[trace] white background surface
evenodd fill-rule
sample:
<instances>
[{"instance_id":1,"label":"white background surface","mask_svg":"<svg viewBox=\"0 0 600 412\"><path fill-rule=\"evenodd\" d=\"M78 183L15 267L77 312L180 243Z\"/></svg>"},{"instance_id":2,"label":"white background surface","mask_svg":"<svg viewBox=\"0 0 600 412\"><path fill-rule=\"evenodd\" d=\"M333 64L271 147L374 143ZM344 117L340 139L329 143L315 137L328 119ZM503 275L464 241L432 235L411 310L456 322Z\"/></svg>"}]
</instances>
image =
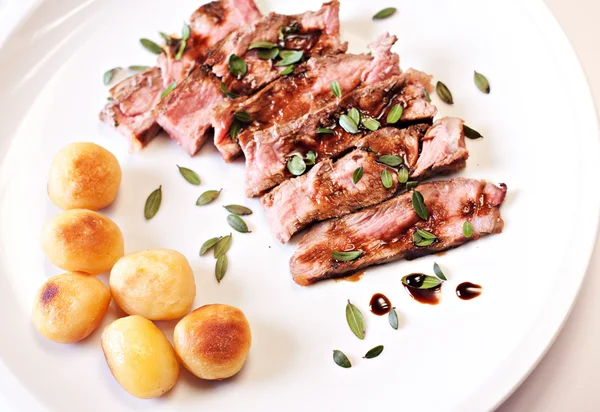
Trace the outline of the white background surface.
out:
<instances>
[{"instance_id":1,"label":"white background surface","mask_svg":"<svg viewBox=\"0 0 600 412\"><path fill-rule=\"evenodd\" d=\"M499 409L503 412L514 411L562 411L566 410L587 411L595 411L600 409L600 392L597 388L600 359L598 352L600 345L600 300L595 299L595 292L600 286L598 274L600 270L600 258L596 257L592 263L579 300L569 321L546 357L518 391ZM597 101L600 97L600 62L596 42L600 35L600 27L595 27L600 16L600 2L592 0L585 1L549 0L549 5L566 31L580 57L594 89ZM5 13L13 13L16 17L25 2L22 0L0 1L0 18ZM8 26L2 26L0 30L0 40L8 30Z\"/></svg>"},{"instance_id":2,"label":"white background surface","mask_svg":"<svg viewBox=\"0 0 600 412\"><path fill-rule=\"evenodd\" d=\"M600 410L600 393L598 389L600 365L600 300L598 296L600 289L600 249L597 242L594 254L578 300L563 330L545 357L518 390L499 408L497 412L561 412L565 411L590 412ZM597 43L600 38L600 26L598 22L600 15L600 0L545 0L547 4L565 31L575 50L582 64L593 92L597 107L600 100L600 50ZM600 185L589 190L600 190Z\"/></svg>"}]
</instances>

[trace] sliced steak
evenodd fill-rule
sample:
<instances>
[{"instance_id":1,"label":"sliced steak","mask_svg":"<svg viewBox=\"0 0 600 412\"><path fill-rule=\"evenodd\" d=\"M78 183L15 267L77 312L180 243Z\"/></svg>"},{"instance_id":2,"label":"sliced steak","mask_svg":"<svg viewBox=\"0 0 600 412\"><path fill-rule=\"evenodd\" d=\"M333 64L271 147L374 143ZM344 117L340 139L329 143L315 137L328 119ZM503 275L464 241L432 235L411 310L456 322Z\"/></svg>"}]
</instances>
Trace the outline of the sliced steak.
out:
<instances>
[{"instance_id":1,"label":"sliced steak","mask_svg":"<svg viewBox=\"0 0 600 412\"><path fill-rule=\"evenodd\" d=\"M290 121L330 103L336 99L331 88L331 82L338 81L342 95L353 90L361 84L370 84L400 74L399 56L390 51L397 38L386 33L369 46L375 56L365 55L342 54L311 58L304 67L298 69L294 75L281 78L273 82L251 97L234 99L228 99L213 112L214 135L215 145L226 161L230 161L242 153L237 140L248 141L256 131L269 128L277 124ZM234 121L234 113L243 111L251 115L252 123L245 126L235 140L229 136L229 131Z\"/></svg>"},{"instance_id":2,"label":"sliced steak","mask_svg":"<svg viewBox=\"0 0 600 412\"><path fill-rule=\"evenodd\" d=\"M110 89L109 93L112 99L105 107L100 114L100 119L109 125L114 127L130 140L130 148L132 152L140 150L157 134L160 128L152 116L151 111L158 102L163 89L161 78L161 72L158 67L154 67L126 79Z\"/></svg>"},{"instance_id":3,"label":"sliced steak","mask_svg":"<svg viewBox=\"0 0 600 412\"><path fill-rule=\"evenodd\" d=\"M251 24L262 17L253 0L221 0L205 4L195 11L190 18L190 36L186 43L184 51L180 59L176 59L180 46L180 39L173 37L170 43L164 47L165 52L158 57L158 64L162 71L163 83L165 87L173 82L180 83L196 65L204 61L208 48L212 46L240 27Z\"/></svg>"},{"instance_id":4,"label":"sliced steak","mask_svg":"<svg viewBox=\"0 0 600 412\"><path fill-rule=\"evenodd\" d=\"M229 92L239 95L248 95L277 78L285 68L278 66L274 60L262 60L257 57L257 50L247 50L253 42L262 40L279 44L281 48L298 47L306 57L328 53L338 53L346 50L346 45L339 42L339 21L338 17L339 3L335 1L324 4L320 11L288 16L272 13L252 24L241 27L209 49L205 63L210 70L197 68L156 107L155 116L159 124L192 155L196 153L208 137L213 109L226 99L220 88L222 82ZM232 76L229 70L229 60L232 53L243 58L247 66L247 73L239 79ZM280 31L286 33L293 31L289 36L279 35ZM179 117L183 113L187 114L185 118ZM290 39L310 39L300 41Z\"/></svg>"},{"instance_id":5,"label":"sliced steak","mask_svg":"<svg viewBox=\"0 0 600 412\"><path fill-rule=\"evenodd\" d=\"M503 183L499 187L484 181L458 178L446 181L440 181L421 184L416 188L423 196L429 215L429 220L423 220L415 213L411 201L412 191L356 213L318 224L304 236L290 262L290 268L295 282L301 285L309 285L321 280L343 276L366 267L402 259L411 259L457 247L470 240L475 240L487 234L500 233L504 225L499 208L503 202L507 188ZM433 244L423 247L416 246L412 240L417 228L427 231L437 236ZM353 261L341 262L334 260L330 254L335 251L362 251L361 255ZM463 223L470 220L473 228L473 235L468 239L463 233Z\"/></svg>"},{"instance_id":6,"label":"sliced steak","mask_svg":"<svg viewBox=\"0 0 600 412\"><path fill-rule=\"evenodd\" d=\"M393 126L405 126L409 123L422 122L430 122L438 110L424 98L423 89L431 89L431 77L410 68L406 73L386 80L358 88L339 99L323 107L288 122L281 123L255 133L246 141L239 140L246 159L246 195L250 197L259 196L291 177L286 166L289 157L295 154L305 155L310 151L316 152L320 160L337 157L353 148L357 140L368 131L362 125L356 134L346 132L338 123L341 114L347 113L350 108L356 108L364 118L369 117L380 120L384 125L388 113L395 104L400 104L404 109L401 119ZM318 128L331 128L334 132L330 134L317 134Z\"/></svg>"},{"instance_id":7,"label":"sliced steak","mask_svg":"<svg viewBox=\"0 0 600 412\"><path fill-rule=\"evenodd\" d=\"M362 149L354 150L334 163L331 159L320 162L306 174L286 181L261 198L261 202L266 212L271 228L279 240L284 244L295 233L311 223L345 215L391 198L400 188L397 177L397 171L378 162L379 157L384 154L401 156L407 164L414 164L418 155L420 139L424 136L428 125L413 125L406 129L386 128L380 129L362 138L356 145ZM392 177L392 185L388 188L383 187L381 175L384 169L388 170ZM360 166L363 170L363 177L355 184L353 180L353 174Z\"/></svg>"}]
</instances>

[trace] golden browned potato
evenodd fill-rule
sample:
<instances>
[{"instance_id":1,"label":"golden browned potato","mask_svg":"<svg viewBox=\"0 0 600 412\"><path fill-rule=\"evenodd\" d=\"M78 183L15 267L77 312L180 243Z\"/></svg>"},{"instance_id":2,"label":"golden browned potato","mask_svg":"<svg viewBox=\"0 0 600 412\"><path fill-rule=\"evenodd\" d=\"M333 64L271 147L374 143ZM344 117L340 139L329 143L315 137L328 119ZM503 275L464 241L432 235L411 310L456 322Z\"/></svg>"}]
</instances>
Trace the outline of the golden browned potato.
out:
<instances>
[{"instance_id":1,"label":"golden browned potato","mask_svg":"<svg viewBox=\"0 0 600 412\"><path fill-rule=\"evenodd\" d=\"M110 287L112 296L124 312L131 315L139 315L151 320L168 320L180 318L190 311L196 292L195 280L192 269L184 255L173 250L161 249L147 250L127 255L119 260L112 269L110 277Z\"/></svg>"},{"instance_id":2,"label":"golden browned potato","mask_svg":"<svg viewBox=\"0 0 600 412\"><path fill-rule=\"evenodd\" d=\"M120 166L115 156L109 151L93 143L72 143L60 150L56 155L51 166L48 184L48 193L50 198L55 205L64 210L73 209L84 209L99 210L111 204L117 195L122 175Z\"/></svg>"},{"instance_id":3,"label":"golden browned potato","mask_svg":"<svg viewBox=\"0 0 600 412\"><path fill-rule=\"evenodd\" d=\"M110 219L96 212L82 209L75 209L60 213L48 221L42 230L41 241L42 247L48 259L55 265L63 270L82 272L95 275L111 269L118 259L124 255L124 242L122 234L118 226Z\"/></svg>"},{"instance_id":4,"label":"golden browned potato","mask_svg":"<svg viewBox=\"0 0 600 412\"><path fill-rule=\"evenodd\" d=\"M169 391L175 384L179 374L179 365L173 348L161 330L150 321L140 316L135 315L119 319L110 324L103 332L101 339L101 344L107 364L116 380L127 392L136 397L146 399L158 397Z\"/></svg>"},{"instance_id":5,"label":"golden browned potato","mask_svg":"<svg viewBox=\"0 0 600 412\"><path fill-rule=\"evenodd\" d=\"M249 324L243 312L237 308L222 304L213 304L203 306L191 312L178 322L174 331L174 343L175 349L183 364L187 369L199 378L211 380L219 380L228 378L239 372L245 363L251 344L251 333Z\"/></svg>"},{"instance_id":6,"label":"golden browned potato","mask_svg":"<svg viewBox=\"0 0 600 412\"><path fill-rule=\"evenodd\" d=\"M32 313L32 319L35 326L40 333L48 339L60 343L72 343L82 340L92 333L99 326L107 311L111 298L109 290L101 281L94 277L79 273L65 273L49 278L42 286L36 296Z\"/></svg>"}]
</instances>

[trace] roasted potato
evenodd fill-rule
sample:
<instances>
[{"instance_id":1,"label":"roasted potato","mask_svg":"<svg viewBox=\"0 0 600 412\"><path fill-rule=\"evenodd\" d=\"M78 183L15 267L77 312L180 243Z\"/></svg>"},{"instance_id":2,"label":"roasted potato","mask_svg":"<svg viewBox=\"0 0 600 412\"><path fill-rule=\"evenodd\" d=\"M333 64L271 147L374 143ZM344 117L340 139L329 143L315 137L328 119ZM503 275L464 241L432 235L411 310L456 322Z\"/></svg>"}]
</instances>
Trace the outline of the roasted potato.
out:
<instances>
[{"instance_id":1,"label":"roasted potato","mask_svg":"<svg viewBox=\"0 0 600 412\"><path fill-rule=\"evenodd\" d=\"M239 372L245 363L251 344L251 333L249 324L243 312L237 308L222 304L212 304L203 306L191 312L178 322L174 331L174 344L176 352L186 368L199 378L210 380L219 380L228 378Z\"/></svg>"},{"instance_id":2,"label":"roasted potato","mask_svg":"<svg viewBox=\"0 0 600 412\"><path fill-rule=\"evenodd\" d=\"M174 351L170 343L160 329L150 321L140 316L135 315L119 319L110 324L103 332L101 339L101 344L104 355L110 370L117 381L127 392L136 397L146 399L158 397L169 391L176 383L179 373L179 365Z\"/></svg>"},{"instance_id":3,"label":"roasted potato","mask_svg":"<svg viewBox=\"0 0 600 412\"><path fill-rule=\"evenodd\" d=\"M32 319L35 326L40 333L48 339L60 343L72 343L82 340L92 333L99 326L107 311L111 298L108 287L95 277L79 273L65 273L50 278L43 284L36 296L32 313Z\"/></svg>"},{"instance_id":4,"label":"roasted potato","mask_svg":"<svg viewBox=\"0 0 600 412\"><path fill-rule=\"evenodd\" d=\"M122 234L118 226L110 219L96 212L82 209L75 209L62 212L57 215L46 223L42 231L41 240L42 247L48 259L56 266L64 270L82 272L95 275L111 269L118 259L124 255L124 242Z\"/></svg>"},{"instance_id":5,"label":"roasted potato","mask_svg":"<svg viewBox=\"0 0 600 412\"><path fill-rule=\"evenodd\" d=\"M118 160L111 152L93 143L81 142L70 144L59 151L54 158L50 171L47 189L49 197L55 205L64 210L73 209L83 209L98 210L107 206L113 202L117 194L121 182L122 172Z\"/></svg>"},{"instance_id":6,"label":"roasted potato","mask_svg":"<svg viewBox=\"0 0 600 412\"><path fill-rule=\"evenodd\" d=\"M180 318L190 311L196 292L195 280L192 269L184 255L173 250L161 249L147 250L127 255L119 260L112 269L110 276L110 288L112 296L124 312L131 315L139 315L151 320L168 320Z\"/></svg>"}]
</instances>

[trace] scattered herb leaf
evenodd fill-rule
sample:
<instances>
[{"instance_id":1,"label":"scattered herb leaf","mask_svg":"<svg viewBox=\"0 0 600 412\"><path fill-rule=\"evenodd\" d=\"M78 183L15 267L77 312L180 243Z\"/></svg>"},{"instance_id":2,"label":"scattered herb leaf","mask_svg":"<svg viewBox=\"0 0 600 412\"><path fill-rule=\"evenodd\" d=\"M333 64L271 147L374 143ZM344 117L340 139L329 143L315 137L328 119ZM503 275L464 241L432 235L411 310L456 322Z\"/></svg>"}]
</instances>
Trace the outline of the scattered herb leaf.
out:
<instances>
[{"instance_id":1,"label":"scattered herb leaf","mask_svg":"<svg viewBox=\"0 0 600 412\"><path fill-rule=\"evenodd\" d=\"M483 137L479 132L463 124L463 132L465 136L466 137L472 140L478 139Z\"/></svg>"},{"instance_id":2,"label":"scattered herb leaf","mask_svg":"<svg viewBox=\"0 0 600 412\"><path fill-rule=\"evenodd\" d=\"M142 72L147 70L151 67L148 66L140 65L132 65L128 67L128 70L136 72Z\"/></svg>"},{"instance_id":3,"label":"scattered herb leaf","mask_svg":"<svg viewBox=\"0 0 600 412\"><path fill-rule=\"evenodd\" d=\"M163 99L177 86L177 84L176 82L172 82L161 94L160 98Z\"/></svg>"},{"instance_id":4,"label":"scattered herb leaf","mask_svg":"<svg viewBox=\"0 0 600 412\"><path fill-rule=\"evenodd\" d=\"M153 191L148 197L145 204L144 213L146 220L150 220L155 216L159 209L161 204L162 198L162 186L159 186L159 188Z\"/></svg>"},{"instance_id":5,"label":"scattered herb leaf","mask_svg":"<svg viewBox=\"0 0 600 412\"><path fill-rule=\"evenodd\" d=\"M359 133L358 132L358 127L356 123L352 118L345 114L342 114L339 119L339 123L342 128L347 132L353 134Z\"/></svg>"},{"instance_id":6,"label":"scattered herb leaf","mask_svg":"<svg viewBox=\"0 0 600 412\"><path fill-rule=\"evenodd\" d=\"M220 87L221 91L228 97L233 99L238 97L235 93L228 91L226 86L224 82L221 82Z\"/></svg>"},{"instance_id":7,"label":"scattered herb leaf","mask_svg":"<svg viewBox=\"0 0 600 412\"><path fill-rule=\"evenodd\" d=\"M365 329L363 316L360 310L353 304L348 300L346 307L346 316L347 322L351 330L359 339L363 340L365 337Z\"/></svg>"},{"instance_id":8,"label":"scattered herb leaf","mask_svg":"<svg viewBox=\"0 0 600 412\"><path fill-rule=\"evenodd\" d=\"M190 26L188 25L184 22L182 29L182 34L181 39L179 44L179 48L175 58L178 62L182 57L186 47L187 41L189 39L190 33Z\"/></svg>"},{"instance_id":9,"label":"scattered herb leaf","mask_svg":"<svg viewBox=\"0 0 600 412\"><path fill-rule=\"evenodd\" d=\"M429 214L425 205L424 199L421 193L415 190L412 195L412 205L414 209L417 214L421 219L426 220L429 218Z\"/></svg>"},{"instance_id":10,"label":"scattered herb leaf","mask_svg":"<svg viewBox=\"0 0 600 412\"><path fill-rule=\"evenodd\" d=\"M222 280L226 273L228 265L228 261L227 256L223 253L217 260L215 268L215 274L216 278L219 283Z\"/></svg>"},{"instance_id":11,"label":"scattered herb leaf","mask_svg":"<svg viewBox=\"0 0 600 412\"><path fill-rule=\"evenodd\" d=\"M347 112L348 116L352 119L357 126L360 124L361 117L359 112L356 108L352 108Z\"/></svg>"},{"instance_id":12,"label":"scattered herb leaf","mask_svg":"<svg viewBox=\"0 0 600 412\"><path fill-rule=\"evenodd\" d=\"M397 167L403 164L403 160L400 156L394 155L382 155L378 160L378 162L382 163L391 167Z\"/></svg>"},{"instance_id":13,"label":"scattered herb leaf","mask_svg":"<svg viewBox=\"0 0 600 412\"><path fill-rule=\"evenodd\" d=\"M214 250L214 257L218 259L219 258L223 255L225 255L230 248L232 241L232 236L231 234L221 238L216 244Z\"/></svg>"},{"instance_id":14,"label":"scattered herb leaf","mask_svg":"<svg viewBox=\"0 0 600 412\"><path fill-rule=\"evenodd\" d=\"M317 130L317 134L333 134L334 132L335 131L329 128L320 128Z\"/></svg>"},{"instance_id":15,"label":"scattered herb leaf","mask_svg":"<svg viewBox=\"0 0 600 412\"><path fill-rule=\"evenodd\" d=\"M149 39L143 38L139 40L141 41L140 42L144 48L153 53L158 55L162 53L164 51L163 50L159 45Z\"/></svg>"},{"instance_id":16,"label":"scattered herb leaf","mask_svg":"<svg viewBox=\"0 0 600 412\"><path fill-rule=\"evenodd\" d=\"M409 174L408 169L407 169L403 167L398 170L398 182L401 183L407 183L409 176Z\"/></svg>"},{"instance_id":17,"label":"scattered herb leaf","mask_svg":"<svg viewBox=\"0 0 600 412\"><path fill-rule=\"evenodd\" d=\"M334 350L333 353L333 359L336 364L341 367L346 368L350 368L351 364L349 360L346 355L342 352L338 350Z\"/></svg>"},{"instance_id":18,"label":"scattered herb leaf","mask_svg":"<svg viewBox=\"0 0 600 412\"><path fill-rule=\"evenodd\" d=\"M234 115L237 120L243 123L248 123L252 121L252 118L247 112L243 111L239 111L234 114Z\"/></svg>"},{"instance_id":19,"label":"scattered herb leaf","mask_svg":"<svg viewBox=\"0 0 600 412\"><path fill-rule=\"evenodd\" d=\"M222 189L218 190L210 190L206 191L199 196L196 202L196 206L201 206L206 205L212 202L219 197L220 193Z\"/></svg>"},{"instance_id":20,"label":"scattered herb leaf","mask_svg":"<svg viewBox=\"0 0 600 412\"><path fill-rule=\"evenodd\" d=\"M242 218L236 215L232 214L231 214L227 216L227 221L230 226L235 230L241 233L250 233L250 232L246 223Z\"/></svg>"},{"instance_id":21,"label":"scattered herb leaf","mask_svg":"<svg viewBox=\"0 0 600 412\"><path fill-rule=\"evenodd\" d=\"M396 8L392 7L382 9L373 16L373 20L378 20L387 18L395 14L397 10Z\"/></svg>"},{"instance_id":22,"label":"scattered herb leaf","mask_svg":"<svg viewBox=\"0 0 600 412\"><path fill-rule=\"evenodd\" d=\"M473 227L470 221L465 221L463 225L463 233L466 238L471 238L473 235Z\"/></svg>"},{"instance_id":23,"label":"scattered herb leaf","mask_svg":"<svg viewBox=\"0 0 600 412\"><path fill-rule=\"evenodd\" d=\"M367 359L371 359L376 357L380 355L382 352L384 348L384 346L383 345L379 345L371 349L367 352L363 358Z\"/></svg>"},{"instance_id":24,"label":"scattered herb leaf","mask_svg":"<svg viewBox=\"0 0 600 412\"><path fill-rule=\"evenodd\" d=\"M416 232L422 239L433 240L437 239L437 236L427 231L416 228Z\"/></svg>"},{"instance_id":25,"label":"scattered herb leaf","mask_svg":"<svg viewBox=\"0 0 600 412\"><path fill-rule=\"evenodd\" d=\"M246 74L247 70L247 66L244 60L240 57L235 54L232 54L229 59L228 63L230 72L234 76L239 80Z\"/></svg>"},{"instance_id":26,"label":"scattered herb leaf","mask_svg":"<svg viewBox=\"0 0 600 412\"><path fill-rule=\"evenodd\" d=\"M453 104L453 97L450 91L445 84L439 81L438 81L436 85L436 92L442 101L443 101L448 104Z\"/></svg>"},{"instance_id":27,"label":"scattered herb leaf","mask_svg":"<svg viewBox=\"0 0 600 412\"><path fill-rule=\"evenodd\" d=\"M335 97L339 98L342 96L342 92L338 81L336 80L335 80L330 83L330 87Z\"/></svg>"},{"instance_id":28,"label":"scattered herb leaf","mask_svg":"<svg viewBox=\"0 0 600 412\"><path fill-rule=\"evenodd\" d=\"M402 278L402 283L407 286L414 288L421 289L430 289L438 286L443 282L436 277L425 275L420 275L420 279L416 283L413 279L412 281L406 280L412 275L407 275Z\"/></svg>"},{"instance_id":29,"label":"scattered herb leaf","mask_svg":"<svg viewBox=\"0 0 600 412\"><path fill-rule=\"evenodd\" d=\"M197 173L190 169L189 168L181 167L177 165L178 168L180 173L184 178L186 181L193 185L200 185L201 181Z\"/></svg>"},{"instance_id":30,"label":"scattered herb leaf","mask_svg":"<svg viewBox=\"0 0 600 412\"><path fill-rule=\"evenodd\" d=\"M381 173L381 179L383 186L387 189L391 188L393 186L393 182L392 175L389 170L386 167Z\"/></svg>"},{"instance_id":31,"label":"scattered herb leaf","mask_svg":"<svg viewBox=\"0 0 600 412\"><path fill-rule=\"evenodd\" d=\"M424 247L429 246L434 243L435 239L427 238L429 239L424 239L419 233L415 232L413 235L413 242L416 246L420 247Z\"/></svg>"},{"instance_id":32,"label":"scattered herb leaf","mask_svg":"<svg viewBox=\"0 0 600 412\"><path fill-rule=\"evenodd\" d=\"M265 60L272 60L276 58L279 54L280 52L278 48L273 48L271 49L260 49L257 51L257 55L260 59Z\"/></svg>"},{"instance_id":33,"label":"scattered herb leaf","mask_svg":"<svg viewBox=\"0 0 600 412\"><path fill-rule=\"evenodd\" d=\"M310 151L306 154L305 163L307 165L314 165L316 162L317 155L315 152L311 151Z\"/></svg>"},{"instance_id":34,"label":"scattered herb leaf","mask_svg":"<svg viewBox=\"0 0 600 412\"><path fill-rule=\"evenodd\" d=\"M351 261L355 260L362 255L363 252L359 250L360 251L335 251L331 252L331 255L333 259L339 262L344 262Z\"/></svg>"},{"instance_id":35,"label":"scattered herb leaf","mask_svg":"<svg viewBox=\"0 0 600 412\"><path fill-rule=\"evenodd\" d=\"M287 66L299 62L303 57L303 50L282 50L278 53L282 60L281 60L275 65L280 66Z\"/></svg>"},{"instance_id":36,"label":"scattered herb leaf","mask_svg":"<svg viewBox=\"0 0 600 412\"><path fill-rule=\"evenodd\" d=\"M211 248L217 244L221 238L222 237L214 237L204 242L200 249L199 255L201 256L208 252Z\"/></svg>"},{"instance_id":37,"label":"scattered herb leaf","mask_svg":"<svg viewBox=\"0 0 600 412\"><path fill-rule=\"evenodd\" d=\"M406 184L406 188L407 190L411 190L418 186L419 182L417 181L407 181Z\"/></svg>"},{"instance_id":38,"label":"scattered herb leaf","mask_svg":"<svg viewBox=\"0 0 600 412\"><path fill-rule=\"evenodd\" d=\"M244 206L239 205L235 205L231 204L233 205L228 205L224 206L225 209L231 213L239 216L250 215L253 213L252 210Z\"/></svg>"},{"instance_id":39,"label":"scattered herb leaf","mask_svg":"<svg viewBox=\"0 0 600 412\"><path fill-rule=\"evenodd\" d=\"M444 281L448 280L447 279L445 275L439 266L435 261L433 266L434 274L440 279Z\"/></svg>"},{"instance_id":40,"label":"scattered herb leaf","mask_svg":"<svg viewBox=\"0 0 600 412\"><path fill-rule=\"evenodd\" d=\"M393 329L397 330L399 325L397 312L396 311L394 306L390 311L388 315L388 320L390 324L390 325Z\"/></svg>"},{"instance_id":41,"label":"scattered herb leaf","mask_svg":"<svg viewBox=\"0 0 600 412\"><path fill-rule=\"evenodd\" d=\"M431 99L429 94L426 88L423 88L423 95L427 102L431 102Z\"/></svg>"},{"instance_id":42,"label":"scattered herb leaf","mask_svg":"<svg viewBox=\"0 0 600 412\"><path fill-rule=\"evenodd\" d=\"M294 71L295 67L293 64L288 66L285 69L280 72L280 75L285 76L290 74Z\"/></svg>"},{"instance_id":43,"label":"scattered herb leaf","mask_svg":"<svg viewBox=\"0 0 600 412\"><path fill-rule=\"evenodd\" d=\"M277 47L277 44L268 41L262 40L252 42L247 50L258 49L272 49Z\"/></svg>"},{"instance_id":44,"label":"scattered herb leaf","mask_svg":"<svg viewBox=\"0 0 600 412\"><path fill-rule=\"evenodd\" d=\"M289 158L287 163L287 167L291 174L295 176L299 176L303 174L306 170L306 164L304 160L301 156L297 155L295 155L290 158Z\"/></svg>"},{"instance_id":45,"label":"scattered herb leaf","mask_svg":"<svg viewBox=\"0 0 600 412\"><path fill-rule=\"evenodd\" d=\"M103 76L103 81L104 85L109 85L112 81L116 73L123 69L120 67L116 67L105 72Z\"/></svg>"},{"instance_id":46,"label":"scattered herb leaf","mask_svg":"<svg viewBox=\"0 0 600 412\"><path fill-rule=\"evenodd\" d=\"M359 167L353 172L352 179L354 184L357 184L361 179L363 175L364 171L362 166L360 167Z\"/></svg>"},{"instance_id":47,"label":"scattered herb leaf","mask_svg":"<svg viewBox=\"0 0 600 412\"><path fill-rule=\"evenodd\" d=\"M371 131L375 131L379 129L381 125L380 124L376 119L370 118L362 118L361 122L367 129Z\"/></svg>"},{"instance_id":48,"label":"scattered herb leaf","mask_svg":"<svg viewBox=\"0 0 600 412\"><path fill-rule=\"evenodd\" d=\"M173 38L169 35L163 32L161 32L159 31L160 36L163 38L166 44L167 45L171 45L173 41Z\"/></svg>"},{"instance_id":49,"label":"scattered herb leaf","mask_svg":"<svg viewBox=\"0 0 600 412\"><path fill-rule=\"evenodd\" d=\"M232 125L229 131L229 136L234 139L236 139L240 132L242 128L242 123L240 122L236 119L232 124Z\"/></svg>"},{"instance_id":50,"label":"scattered herb leaf","mask_svg":"<svg viewBox=\"0 0 600 412\"><path fill-rule=\"evenodd\" d=\"M388 113L386 120L387 125L388 124L394 124L398 122L401 118L404 110L402 105L400 104L395 104Z\"/></svg>"},{"instance_id":51,"label":"scattered herb leaf","mask_svg":"<svg viewBox=\"0 0 600 412\"><path fill-rule=\"evenodd\" d=\"M478 89L484 93L489 94L490 92L490 87L488 79L482 74L477 72L478 71L474 71L474 81Z\"/></svg>"}]
</instances>

